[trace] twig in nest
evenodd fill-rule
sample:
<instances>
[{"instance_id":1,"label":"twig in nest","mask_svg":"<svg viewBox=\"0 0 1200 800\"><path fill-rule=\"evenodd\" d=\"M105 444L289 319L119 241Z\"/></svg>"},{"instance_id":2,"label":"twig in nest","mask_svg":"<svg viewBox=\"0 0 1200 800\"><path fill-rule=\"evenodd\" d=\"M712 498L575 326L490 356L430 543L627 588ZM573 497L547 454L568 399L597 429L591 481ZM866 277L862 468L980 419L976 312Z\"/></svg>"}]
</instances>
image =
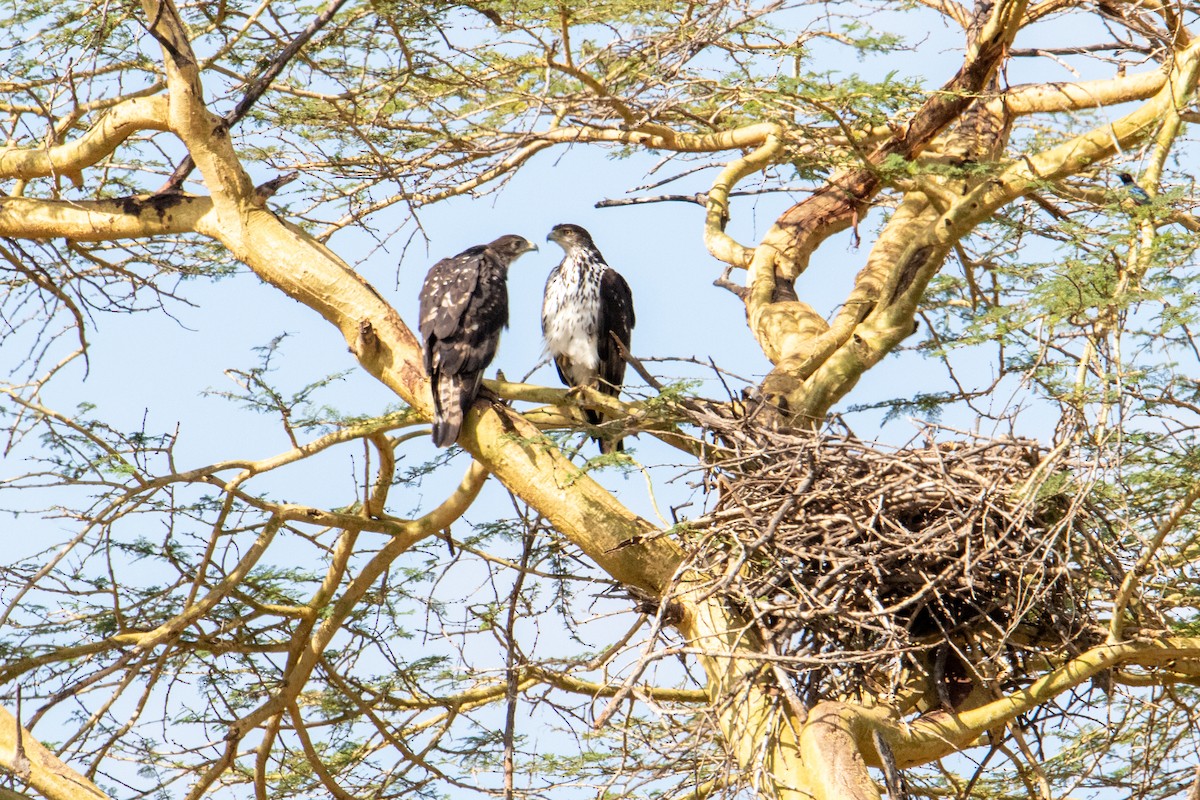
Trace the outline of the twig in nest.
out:
<instances>
[{"instance_id":1,"label":"twig in nest","mask_svg":"<svg viewBox=\"0 0 1200 800\"><path fill-rule=\"evenodd\" d=\"M851 437L770 429L746 418L726 419L683 405L721 452L706 465L703 485L720 495L709 513L690 522L685 544L697 560L715 568L712 588L747 608L766 601L782 624L770 630L780 657L827 665L796 670L793 675L807 693L832 694L853 691L864 682L903 681L915 662L945 705L955 705L956 695L946 683L950 665L937 659L939 648L956 647L968 630L986 634L990 659L1006 660L1008 638L1021 629L1024 644L1068 649L1087 628L1098 569L1083 568L1113 555L1094 551L1103 537L1067 535L1088 524L1097 511L1070 498L1086 490L1060 481L1068 471L1060 450L1045 452L1033 441L1008 438L938 442L933 435L918 445L890 450ZM967 691L981 679L965 660L953 676ZM1029 481L1044 482L1054 477L1054 492L1031 491Z\"/></svg>"}]
</instances>

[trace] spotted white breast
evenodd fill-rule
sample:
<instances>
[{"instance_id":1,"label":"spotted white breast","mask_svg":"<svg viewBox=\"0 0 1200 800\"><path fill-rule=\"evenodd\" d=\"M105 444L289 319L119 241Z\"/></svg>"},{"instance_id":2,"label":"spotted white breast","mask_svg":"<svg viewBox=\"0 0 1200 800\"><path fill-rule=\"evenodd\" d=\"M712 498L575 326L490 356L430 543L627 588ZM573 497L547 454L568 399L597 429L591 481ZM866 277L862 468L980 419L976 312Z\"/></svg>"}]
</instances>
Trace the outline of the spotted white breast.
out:
<instances>
[{"instance_id":1,"label":"spotted white breast","mask_svg":"<svg viewBox=\"0 0 1200 800\"><path fill-rule=\"evenodd\" d=\"M598 333L600 314L600 285L602 273L608 267L576 252L571 254L550 274L546 285L542 316L543 330L547 349L551 356L558 359L572 385L585 385L591 383L596 376L599 364Z\"/></svg>"}]
</instances>

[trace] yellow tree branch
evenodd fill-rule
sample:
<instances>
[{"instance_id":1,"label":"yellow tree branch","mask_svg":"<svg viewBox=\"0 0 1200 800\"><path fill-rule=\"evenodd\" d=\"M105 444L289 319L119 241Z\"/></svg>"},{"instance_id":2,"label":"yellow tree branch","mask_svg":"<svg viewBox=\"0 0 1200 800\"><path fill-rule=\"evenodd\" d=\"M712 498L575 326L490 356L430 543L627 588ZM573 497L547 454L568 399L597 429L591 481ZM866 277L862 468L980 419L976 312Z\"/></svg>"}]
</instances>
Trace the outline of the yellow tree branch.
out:
<instances>
[{"instance_id":1,"label":"yellow tree branch","mask_svg":"<svg viewBox=\"0 0 1200 800\"><path fill-rule=\"evenodd\" d=\"M487 477L487 472L477 463L472 463L460 486L438 508L411 524L407 534L393 536L348 584L344 591L320 619L314 630L299 633L285 669L287 681L259 706L230 725L225 752L196 780L187 796L188 800L198 800L221 775L232 766L237 757L239 742L252 730L286 711L289 704L295 702L326 649L345 621L364 596L396 559L423 538L445 528L473 503ZM313 625L344 571L351 553L351 540L343 538L339 542L339 550L330 571L330 576L310 605L309 625Z\"/></svg>"},{"instance_id":2,"label":"yellow tree branch","mask_svg":"<svg viewBox=\"0 0 1200 800\"><path fill-rule=\"evenodd\" d=\"M211 199L178 195L159 196L143 196L101 201L60 201L31 199L20 197L0 197L0 236L36 239L65 238L77 241L104 241L193 232L200 228L206 216L214 212Z\"/></svg>"},{"instance_id":3,"label":"yellow tree branch","mask_svg":"<svg viewBox=\"0 0 1200 800\"><path fill-rule=\"evenodd\" d=\"M189 603L184 611L164 623L144 636L139 643L139 648L146 649L152 648L177 635L202 616L206 614L234 588L240 584L265 552L267 547L282 526L284 520L276 515L264 526L263 530L247 550L233 570L203 598Z\"/></svg>"},{"instance_id":4,"label":"yellow tree branch","mask_svg":"<svg viewBox=\"0 0 1200 800\"><path fill-rule=\"evenodd\" d=\"M806 345L808 380L799 390L792 386L792 413L801 413L810 418L822 418L831 406L855 385L856 380L912 331L912 321L929 280L937 273L954 244L1003 206L1047 181L1066 177L1148 137L1165 118L1186 106L1187 99L1194 92L1200 60L1200 47L1195 42L1175 57L1173 68L1156 95L1129 114L1013 164L998 175L979 183L957 199L951 207L926 216L928 208L923 199L915 205L905 202L920 223L899 239L882 238L879 247L890 241L899 247L894 253L882 253L895 268L889 270L886 282L875 287L856 285L855 296L866 290L859 302L848 302L829 332ZM870 313L850 324L864 302L869 302ZM899 211L888 227L906 222Z\"/></svg>"},{"instance_id":5,"label":"yellow tree branch","mask_svg":"<svg viewBox=\"0 0 1200 800\"><path fill-rule=\"evenodd\" d=\"M197 60L187 36L186 29L172 0L140 0L147 22L147 28L162 48L168 88L167 122L171 131L181 139L202 175L211 195L218 218L229 223L244 216L250 208L264 205L253 192L253 185L236 154L225 120L207 109Z\"/></svg>"},{"instance_id":6,"label":"yellow tree branch","mask_svg":"<svg viewBox=\"0 0 1200 800\"><path fill-rule=\"evenodd\" d=\"M729 162L714 181L707 195L704 240L709 253L722 262L739 267L749 267L752 251L737 242L724 231L730 216L729 196L737 183L752 173L761 171L771 165L783 147L783 129L776 125L754 126L753 136L757 139L761 135L761 144L749 154ZM742 129L748 133L750 129Z\"/></svg>"},{"instance_id":7,"label":"yellow tree branch","mask_svg":"<svg viewBox=\"0 0 1200 800\"><path fill-rule=\"evenodd\" d=\"M993 113L1006 112L1014 117L1041 113L1069 112L1102 107L1149 98L1161 90L1167 78L1167 71L1163 69L1156 70L1108 79L1070 83L1048 83L1016 86L987 102Z\"/></svg>"},{"instance_id":8,"label":"yellow tree branch","mask_svg":"<svg viewBox=\"0 0 1200 800\"><path fill-rule=\"evenodd\" d=\"M814 707L800 733L800 756L811 776L812 795L815 800L878 800L882 795L867 771L861 744L855 740L855 718L846 712L843 705L831 703L822 703Z\"/></svg>"},{"instance_id":9,"label":"yellow tree branch","mask_svg":"<svg viewBox=\"0 0 1200 800\"><path fill-rule=\"evenodd\" d=\"M885 743L900 768L928 763L976 744L984 733L1001 726L1107 670L1123 664L1153 667L1200 660L1200 639L1174 638L1155 641L1141 641L1095 647L1047 674L1029 686L997 700L960 713L934 712L907 723L896 720L889 706L864 707L830 700L818 704L808 713L807 719L784 730L780 743L790 740L788 730L798 729L799 757L789 765L796 779L801 778L809 790L803 795L822 800L876 800L880 795L866 768L882 766L876 736Z\"/></svg>"},{"instance_id":10,"label":"yellow tree branch","mask_svg":"<svg viewBox=\"0 0 1200 800\"><path fill-rule=\"evenodd\" d=\"M838 172L818 191L780 216L753 254L748 276L749 290L744 297L753 335L776 367L763 383L763 398L789 422L806 424L822 418L842 387L850 388L869 364L858 351L873 352L870 347L862 348L855 327L873 306L857 302L848 303L843 313L850 313L855 324L839 323L833 329L810 307L779 291L779 280L790 282L805 270L814 251L831 236L855 224L865 214L884 181L878 167L892 157L915 158L947 127L961 118L994 75L1016 33L1026 4L1023 0L1012 0L987 7L987 17L976 20L971 27L971 37L962 68L937 92L933 93L901 129L866 156L864 163ZM808 376L819 366L843 355L830 384L820 383ZM821 386L820 403L813 399L812 386Z\"/></svg>"},{"instance_id":11,"label":"yellow tree branch","mask_svg":"<svg viewBox=\"0 0 1200 800\"><path fill-rule=\"evenodd\" d=\"M6 709L0 707L0 771L29 784L48 800L107 800L108 796L90 781L65 764L46 748Z\"/></svg>"},{"instance_id":12,"label":"yellow tree branch","mask_svg":"<svg viewBox=\"0 0 1200 800\"><path fill-rule=\"evenodd\" d=\"M990 81L1018 30L1021 16L1027 4L1026 0L1001 0L988 8L989 14L975 29L962 66L954 76L928 98L902 127L870 153L866 163L835 174L821 190L782 214L767 238L788 242L776 266L786 278L793 279L804 271L813 252L829 237L847 228L866 213L870 201L883 185L876 168L891 157L913 158L922 152L937 135L958 119Z\"/></svg>"},{"instance_id":13,"label":"yellow tree branch","mask_svg":"<svg viewBox=\"0 0 1200 800\"><path fill-rule=\"evenodd\" d=\"M760 123L730 130L706 134L668 133L656 126L650 130L588 127L576 126L552 128L527 135L528 141L498 163L459 183L436 192L418 193L405 192L391 195L344 216L321 231L316 238L324 240L337 231L372 213L401 203L417 207L464 195L515 171L538 153L558 144L624 144L658 150L699 153L760 146L771 131L778 130L778 126L770 123Z\"/></svg>"},{"instance_id":14,"label":"yellow tree branch","mask_svg":"<svg viewBox=\"0 0 1200 800\"><path fill-rule=\"evenodd\" d=\"M887 718L881 710L862 711L861 718L867 723L854 729L861 751L874 757L874 748L870 743L870 727L877 726L892 749L900 766L911 766L931 761L967 747L987 731L1002 725L1110 668L1121 665L1155 667L1200 659L1200 638L1168 638L1162 640L1130 642L1098 646L1087 651L1023 689L974 709L956 714L937 712L907 724L901 724Z\"/></svg>"},{"instance_id":15,"label":"yellow tree branch","mask_svg":"<svg viewBox=\"0 0 1200 800\"><path fill-rule=\"evenodd\" d=\"M168 99L164 94L150 97L127 99L104 113L85 134L64 144L46 148L0 147L0 179L12 178L24 180L54 175L65 175L78 183L83 169L97 163L110 154L130 136L142 130L167 131Z\"/></svg>"}]
</instances>

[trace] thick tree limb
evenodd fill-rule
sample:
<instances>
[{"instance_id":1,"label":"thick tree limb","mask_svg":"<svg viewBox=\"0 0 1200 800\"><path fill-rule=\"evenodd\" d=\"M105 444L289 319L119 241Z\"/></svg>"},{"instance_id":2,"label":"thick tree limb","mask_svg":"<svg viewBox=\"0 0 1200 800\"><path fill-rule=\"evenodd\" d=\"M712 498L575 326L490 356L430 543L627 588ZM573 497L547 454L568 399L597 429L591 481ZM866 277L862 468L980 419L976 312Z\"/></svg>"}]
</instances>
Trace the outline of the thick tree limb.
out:
<instances>
[{"instance_id":1,"label":"thick tree limb","mask_svg":"<svg viewBox=\"0 0 1200 800\"><path fill-rule=\"evenodd\" d=\"M762 131L763 135L761 144L752 152L727 164L715 181L707 194L704 239L709 252L720 261L735 266L748 266L752 252L724 232L730 216L729 199L730 193L739 181L748 175L769 167L783 147L783 129L778 126L770 126Z\"/></svg>"},{"instance_id":2,"label":"thick tree limb","mask_svg":"<svg viewBox=\"0 0 1200 800\"><path fill-rule=\"evenodd\" d=\"M1023 689L974 709L956 714L937 712L902 726L872 711L863 717L883 727L882 733L892 747L899 765L903 767L926 763L967 747L987 731L1002 725L1112 667L1135 665L1147 667L1158 667L1176 662L1200 660L1200 638L1168 638L1163 640L1130 642L1099 646L1087 651ZM855 733L861 749L875 765L873 749L869 745L869 730L863 728Z\"/></svg>"},{"instance_id":3,"label":"thick tree limb","mask_svg":"<svg viewBox=\"0 0 1200 800\"><path fill-rule=\"evenodd\" d=\"M814 800L880 800L880 792L868 773L859 743L855 742L854 719L846 707L832 703L820 703L812 710L800 736L800 754L810 776Z\"/></svg>"},{"instance_id":4,"label":"thick tree limb","mask_svg":"<svg viewBox=\"0 0 1200 800\"><path fill-rule=\"evenodd\" d=\"M0 771L29 784L48 800L107 800L108 796L90 781L64 763L42 745L35 736L21 726L16 718L6 709L0 707Z\"/></svg>"},{"instance_id":5,"label":"thick tree limb","mask_svg":"<svg viewBox=\"0 0 1200 800\"><path fill-rule=\"evenodd\" d=\"M237 156L223 118L210 112L204 102L204 93L197 61L187 37L186 29L172 0L141 0L149 31L162 47L168 87L168 123L171 131L180 138L203 175L218 217L232 223L231 217L242 217L249 208L262 205L255 202L252 184Z\"/></svg>"},{"instance_id":6,"label":"thick tree limb","mask_svg":"<svg viewBox=\"0 0 1200 800\"><path fill-rule=\"evenodd\" d=\"M1150 667L1200 659L1200 639L1179 638L1098 646L1049 673L1026 688L973 709L954 714L940 710L911 722L898 723L887 706L867 708L839 702L820 702L810 712L799 733L799 763L791 767L801 771L816 800L878 800L879 792L867 771L868 766L879 767L883 764L875 741L878 736L891 748L898 767L909 767L927 763L972 746L986 733L1045 703L1113 667L1133 664Z\"/></svg>"},{"instance_id":7,"label":"thick tree limb","mask_svg":"<svg viewBox=\"0 0 1200 800\"><path fill-rule=\"evenodd\" d=\"M1195 88L1200 51L1195 42L1175 57L1174 66L1155 96L1125 116L1012 165L998 175L978 183L946 208L933 207L923 195L910 193L879 240L849 299L828 331L809 341L799 336L800 347L786 354L767 381L789 400L790 413L813 419L821 419L832 405L852 389L861 374L875 364L912 332L912 321L929 280L939 271L953 245L1001 207L1048 181L1064 178L1144 139L1175 109L1183 108ZM766 276L768 260L764 259L760 270L750 270L756 280L773 280L773 274ZM763 330L777 338L781 335L764 326Z\"/></svg>"},{"instance_id":8,"label":"thick tree limb","mask_svg":"<svg viewBox=\"0 0 1200 800\"><path fill-rule=\"evenodd\" d=\"M212 199L177 195L131 197L105 201L61 201L32 199L20 197L0 197L0 236L33 239L65 238L83 242L106 241L192 232L200 228L205 217L213 213Z\"/></svg>"},{"instance_id":9,"label":"thick tree limb","mask_svg":"<svg viewBox=\"0 0 1200 800\"><path fill-rule=\"evenodd\" d=\"M939 133L959 119L995 74L1018 27L1026 4L1024 0L1002 0L984 7L988 17L977 21L963 66L939 91L931 95L903 128L867 156L864 164L836 173L823 188L782 214L753 253L748 270L745 300L750 327L760 346L776 366L763 385L763 397L788 420L808 425L823 417L830 402L841 396L840 387L851 388L867 364L857 353L860 337L854 336L858 324L873 307L854 300L846 305L842 315L851 314L852 324L841 319L832 330L814 310L779 291L781 283L790 284L806 267L811 254L829 237L851 226L864 216L883 182L877 167L896 155L910 160L926 148ZM825 364L841 349L852 362L837 364L842 371L827 384L808 379L818 364ZM840 388L810 396L811 386ZM846 350L852 336L855 347Z\"/></svg>"},{"instance_id":10,"label":"thick tree limb","mask_svg":"<svg viewBox=\"0 0 1200 800\"><path fill-rule=\"evenodd\" d=\"M928 98L911 118L892 138L878 146L868 157L867 164L840 172L809 198L784 212L763 243L780 251L781 256L776 265L785 278L793 279L806 268L809 257L823 241L865 216L871 199L883 185L876 167L895 155L910 159L916 156L944 129L958 119L987 84L998 67L1019 27L1027 0L1000 0L987 8L991 13L980 27L968 49L963 65L954 76Z\"/></svg>"},{"instance_id":11,"label":"thick tree limb","mask_svg":"<svg viewBox=\"0 0 1200 800\"><path fill-rule=\"evenodd\" d=\"M1161 90L1167 78L1167 71L1162 68L1150 71L1108 79L1071 83L1047 83L1015 86L987 103L997 113L1003 111L1015 116L1020 116L1041 113L1053 113L1083 110L1149 98Z\"/></svg>"}]
</instances>

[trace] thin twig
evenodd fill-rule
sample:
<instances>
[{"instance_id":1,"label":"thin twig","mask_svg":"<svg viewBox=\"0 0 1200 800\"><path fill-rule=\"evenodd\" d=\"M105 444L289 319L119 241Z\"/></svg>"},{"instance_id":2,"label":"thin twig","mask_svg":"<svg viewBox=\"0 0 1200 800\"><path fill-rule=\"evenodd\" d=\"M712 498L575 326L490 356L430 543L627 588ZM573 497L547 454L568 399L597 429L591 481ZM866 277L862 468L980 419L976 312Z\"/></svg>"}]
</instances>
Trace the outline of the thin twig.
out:
<instances>
[{"instance_id":1,"label":"thin twig","mask_svg":"<svg viewBox=\"0 0 1200 800\"><path fill-rule=\"evenodd\" d=\"M287 65L312 38L319 31L330 22L347 0L331 0L326 6L295 39L291 41L249 85L244 95L235 108L225 114L223 118L226 130L230 130L240 122ZM195 168L195 163L189 152L183 159L163 186L158 190L157 194L165 194L180 191L184 182Z\"/></svg>"},{"instance_id":2,"label":"thin twig","mask_svg":"<svg viewBox=\"0 0 1200 800\"><path fill-rule=\"evenodd\" d=\"M665 202L688 202L707 207L708 197L706 192L698 192L693 194L669 194L641 197L607 199L596 202L594 208L606 208ZM733 191L729 193L728 197L740 197L779 193L812 192L811 187L800 187L786 186L784 187L765 187L761 189Z\"/></svg>"},{"instance_id":3,"label":"thin twig","mask_svg":"<svg viewBox=\"0 0 1200 800\"><path fill-rule=\"evenodd\" d=\"M610 331L610 333L621 357L632 367L647 384L657 391L661 392L664 387L653 375L648 372L640 360L631 354L620 339L615 333Z\"/></svg>"}]
</instances>

